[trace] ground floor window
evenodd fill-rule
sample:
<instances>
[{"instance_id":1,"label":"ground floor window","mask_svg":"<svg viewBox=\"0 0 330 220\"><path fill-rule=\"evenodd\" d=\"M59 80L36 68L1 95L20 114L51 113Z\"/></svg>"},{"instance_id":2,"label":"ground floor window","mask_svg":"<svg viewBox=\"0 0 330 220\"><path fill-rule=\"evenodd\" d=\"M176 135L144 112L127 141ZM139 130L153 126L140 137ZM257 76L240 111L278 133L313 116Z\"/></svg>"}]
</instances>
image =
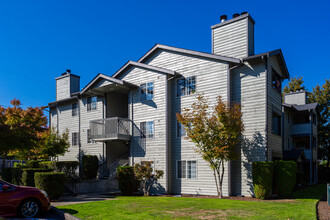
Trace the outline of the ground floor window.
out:
<instances>
[{"instance_id":1,"label":"ground floor window","mask_svg":"<svg viewBox=\"0 0 330 220\"><path fill-rule=\"evenodd\" d=\"M180 160L182 161L177 161L177 178L181 178L196 179L197 177L197 163L196 161L192 161Z\"/></svg>"},{"instance_id":2,"label":"ground floor window","mask_svg":"<svg viewBox=\"0 0 330 220\"><path fill-rule=\"evenodd\" d=\"M91 138L91 129L87 129L87 143L95 143Z\"/></svg>"}]
</instances>

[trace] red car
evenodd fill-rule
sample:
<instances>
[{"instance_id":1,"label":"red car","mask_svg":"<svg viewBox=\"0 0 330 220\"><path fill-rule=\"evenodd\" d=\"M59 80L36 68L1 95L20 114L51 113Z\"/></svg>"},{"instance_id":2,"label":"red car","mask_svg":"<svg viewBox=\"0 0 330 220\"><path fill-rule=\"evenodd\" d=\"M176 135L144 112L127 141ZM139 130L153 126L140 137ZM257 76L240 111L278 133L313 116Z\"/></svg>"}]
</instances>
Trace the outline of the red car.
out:
<instances>
[{"instance_id":1,"label":"red car","mask_svg":"<svg viewBox=\"0 0 330 220\"><path fill-rule=\"evenodd\" d=\"M17 186L6 182L0 179L0 216L4 217L11 216L19 215L26 218L32 218L39 214L42 211L48 211L51 207L49 198L46 192L32 187L21 186Z\"/></svg>"}]
</instances>

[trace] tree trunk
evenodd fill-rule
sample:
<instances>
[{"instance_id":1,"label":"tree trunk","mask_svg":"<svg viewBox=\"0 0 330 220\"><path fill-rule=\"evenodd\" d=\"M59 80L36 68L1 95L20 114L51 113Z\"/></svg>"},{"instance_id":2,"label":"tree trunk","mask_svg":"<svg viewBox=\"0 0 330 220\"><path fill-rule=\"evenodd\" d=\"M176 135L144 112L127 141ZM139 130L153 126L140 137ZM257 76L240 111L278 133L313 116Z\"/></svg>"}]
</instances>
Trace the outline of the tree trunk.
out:
<instances>
[{"instance_id":1,"label":"tree trunk","mask_svg":"<svg viewBox=\"0 0 330 220\"><path fill-rule=\"evenodd\" d=\"M218 196L220 199L220 194L219 190L218 183L216 175L216 171L217 170L213 169L213 172L215 180L216 187Z\"/></svg>"},{"instance_id":2,"label":"tree trunk","mask_svg":"<svg viewBox=\"0 0 330 220\"><path fill-rule=\"evenodd\" d=\"M220 194L219 198L223 198L222 188L224 173L224 162L225 161L221 160L221 173L220 171L220 167L218 167L217 171L218 175L219 187Z\"/></svg>"}]
</instances>

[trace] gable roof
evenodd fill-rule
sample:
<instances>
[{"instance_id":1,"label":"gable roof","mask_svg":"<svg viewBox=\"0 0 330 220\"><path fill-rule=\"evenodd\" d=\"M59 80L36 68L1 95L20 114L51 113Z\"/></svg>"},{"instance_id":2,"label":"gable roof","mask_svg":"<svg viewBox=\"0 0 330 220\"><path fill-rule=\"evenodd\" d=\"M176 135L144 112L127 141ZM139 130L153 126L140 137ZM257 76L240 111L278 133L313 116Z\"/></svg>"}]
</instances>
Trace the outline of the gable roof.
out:
<instances>
[{"instance_id":1,"label":"gable roof","mask_svg":"<svg viewBox=\"0 0 330 220\"><path fill-rule=\"evenodd\" d=\"M117 84L129 87L130 88L136 88L137 86L135 85L122 80L116 79L112 77L99 73L96 77L81 90L80 94L83 94L85 92L100 79L104 79L116 84Z\"/></svg>"},{"instance_id":2,"label":"gable roof","mask_svg":"<svg viewBox=\"0 0 330 220\"><path fill-rule=\"evenodd\" d=\"M293 104L282 103L283 106L286 107L292 108L297 111L303 111L312 110L316 109L316 108L318 104L319 103L312 103L299 105Z\"/></svg>"},{"instance_id":3,"label":"gable roof","mask_svg":"<svg viewBox=\"0 0 330 220\"><path fill-rule=\"evenodd\" d=\"M282 53L281 49L277 49L277 50L270 51L258 54L244 58L243 57L243 61L248 61L254 59L260 58L264 56L270 57L271 56L275 56L275 55L279 57L280 58L282 70L285 74L287 79L291 78L290 77L290 75L288 71L286 63L284 59L283 53Z\"/></svg>"},{"instance_id":4,"label":"gable roof","mask_svg":"<svg viewBox=\"0 0 330 220\"><path fill-rule=\"evenodd\" d=\"M188 55L216 60L224 61L238 64L240 63L240 59L224 56L212 54L208 53L185 49L169 46L158 44L157 44L149 50L146 54L141 57L138 61L140 63L144 62L150 55L159 50L164 50L171 51Z\"/></svg>"},{"instance_id":5,"label":"gable roof","mask_svg":"<svg viewBox=\"0 0 330 220\"><path fill-rule=\"evenodd\" d=\"M115 73L114 73L112 77L115 78L119 76L122 73L128 68L132 66L133 66L145 69L151 70L156 72L165 73L170 75L174 75L176 74L175 71L174 71L167 69L150 65L133 61L129 61L124 65Z\"/></svg>"}]
</instances>

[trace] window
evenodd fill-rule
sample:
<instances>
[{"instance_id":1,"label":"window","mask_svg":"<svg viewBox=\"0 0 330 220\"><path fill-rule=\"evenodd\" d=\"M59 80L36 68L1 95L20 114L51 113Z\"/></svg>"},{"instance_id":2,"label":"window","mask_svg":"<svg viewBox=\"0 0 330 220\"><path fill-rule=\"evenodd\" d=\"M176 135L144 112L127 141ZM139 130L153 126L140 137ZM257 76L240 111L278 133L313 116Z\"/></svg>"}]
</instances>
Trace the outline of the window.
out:
<instances>
[{"instance_id":1,"label":"window","mask_svg":"<svg viewBox=\"0 0 330 220\"><path fill-rule=\"evenodd\" d=\"M278 114L274 112L273 111L272 122L272 132L273 134L281 136L281 116Z\"/></svg>"},{"instance_id":2,"label":"window","mask_svg":"<svg viewBox=\"0 0 330 220\"><path fill-rule=\"evenodd\" d=\"M192 94L196 92L196 77L194 76L190 76L192 77L184 78L179 78L177 81L177 96L183 96Z\"/></svg>"},{"instance_id":3,"label":"window","mask_svg":"<svg viewBox=\"0 0 330 220\"><path fill-rule=\"evenodd\" d=\"M140 124L141 134L141 138L154 138L154 122L152 121L148 121L150 122L141 122Z\"/></svg>"},{"instance_id":4,"label":"window","mask_svg":"<svg viewBox=\"0 0 330 220\"><path fill-rule=\"evenodd\" d=\"M150 83L145 83L140 85L140 99L141 101L152 100L153 98L153 92L154 94L153 87L153 82L148 82Z\"/></svg>"},{"instance_id":5,"label":"window","mask_svg":"<svg viewBox=\"0 0 330 220\"><path fill-rule=\"evenodd\" d=\"M90 111L97 110L97 96L92 96L94 97L88 97L87 100L87 111Z\"/></svg>"},{"instance_id":6,"label":"window","mask_svg":"<svg viewBox=\"0 0 330 220\"><path fill-rule=\"evenodd\" d=\"M91 129L87 129L87 143L95 143L91 138Z\"/></svg>"},{"instance_id":7,"label":"window","mask_svg":"<svg viewBox=\"0 0 330 220\"><path fill-rule=\"evenodd\" d=\"M282 83L280 75L273 69L272 70L273 74L272 75L272 86L277 92L281 93L281 89L282 87L281 83Z\"/></svg>"},{"instance_id":8,"label":"window","mask_svg":"<svg viewBox=\"0 0 330 220\"><path fill-rule=\"evenodd\" d=\"M186 133L184 127L181 123L177 121L177 137L185 137L186 135Z\"/></svg>"},{"instance_id":9,"label":"window","mask_svg":"<svg viewBox=\"0 0 330 220\"><path fill-rule=\"evenodd\" d=\"M72 116L77 116L79 113L78 104L77 103L73 103L72 106Z\"/></svg>"},{"instance_id":10,"label":"window","mask_svg":"<svg viewBox=\"0 0 330 220\"><path fill-rule=\"evenodd\" d=\"M78 132L74 132L73 134L72 132L72 146L77 146L79 143L79 133Z\"/></svg>"},{"instance_id":11,"label":"window","mask_svg":"<svg viewBox=\"0 0 330 220\"><path fill-rule=\"evenodd\" d=\"M177 161L177 178L181 178L196 179L197 177L197 162L195 161L187 161L183 160L181 161Z\"/></svg>"}]
</instances>

